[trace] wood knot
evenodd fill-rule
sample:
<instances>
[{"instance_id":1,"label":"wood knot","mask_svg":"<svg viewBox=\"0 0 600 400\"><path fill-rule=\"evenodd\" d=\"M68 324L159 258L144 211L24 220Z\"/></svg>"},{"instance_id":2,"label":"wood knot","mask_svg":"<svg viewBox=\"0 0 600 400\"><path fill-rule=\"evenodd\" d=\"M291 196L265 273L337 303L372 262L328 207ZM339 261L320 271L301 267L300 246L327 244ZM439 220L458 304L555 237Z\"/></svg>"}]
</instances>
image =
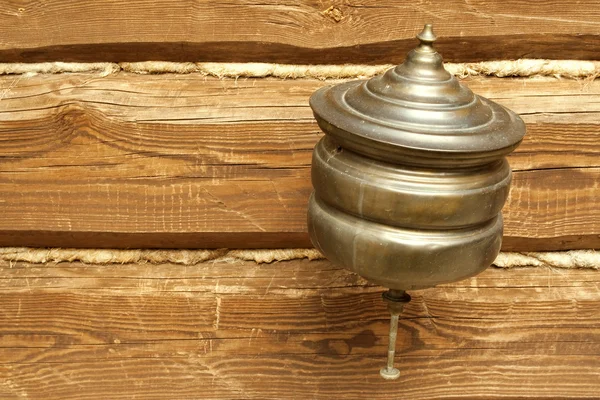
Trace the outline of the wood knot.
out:
<instances>
[{"instance_id":1,"label":"wood knot","mask_svg":"<svg viewBox=\"0 0 600 400\"><path fill-rule=\"evenodd\" d=\"M378 338L372 330L365 330L348 339L341 339L337 340L333 339L324 339L317 341L305 341L301 344L306 347L312 349L318 353L333 358L341 358L353 353L352 352L353 348L372 348L377 344Z\"/></svg>"},{"instance_id":2,"label":"wood knot","mask_svg":"<svg viewBox=\"0 0 600 400\"><path fill-rule=\"evenodd\" d=\"M342 21L345 17L343 13L339 8L335 6L332 6L321 12L321 14L329 18L335 22L338 23Z\"/></svg>"}]
</instances>

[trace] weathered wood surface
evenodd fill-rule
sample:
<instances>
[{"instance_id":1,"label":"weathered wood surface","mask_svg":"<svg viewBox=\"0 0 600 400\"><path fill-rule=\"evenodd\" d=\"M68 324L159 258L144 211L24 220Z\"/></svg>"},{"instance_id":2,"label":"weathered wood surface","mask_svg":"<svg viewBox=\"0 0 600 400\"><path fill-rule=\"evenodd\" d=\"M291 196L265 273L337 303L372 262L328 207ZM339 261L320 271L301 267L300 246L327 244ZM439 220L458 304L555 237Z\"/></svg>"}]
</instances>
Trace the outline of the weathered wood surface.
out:
<instances>
[{"instance_id":1,"label":"weathered wood surface","mask_svg":"<svg viewBox=\"0 0 600 400\"><path fill-rule=\"evenodd\" d=\"M597 271L535 268L506 270L491 268L476 278L414 293L399 326L397 361L403 372L399 382L384 382L377 372L385 361L388 320L380 289L325 261L293 261L259 265L250 262L201 264L193 267L172 265L139 265L94 266L75 263L32 265L21 263L0 263L0 399L177 399L331 399L390 399L402 394L402 399L567 399L599 398L600 388L600 276Z\"/></svg>"},{"instance_id":2,"label":"weathered wood surface","mask_svg":"<svg viewBox=\"0 0 600 400\"><path fill-rule=\"evenodd\" d=\"M191 75L141 76L122 73L102 78L84 74L4 77L0 79L0 195L0 245L103 247L310 247L306 231L306 205L310 190L310 158L313 146L321 136L307 104L309 95L325 82L309 80L280 80L262 79L218 80ZM514 170L514 186L505 210L505 250L546 250L600 247L600 82L492 79L467 80L472 89L518 111L528 124L528 136L510 160Z\"/></svg>"},{"instance_id":3,"label":"weathered wood surface","mask_svg":"<svg viewBox=\"0 0 600 400\"><path fill-rule=\"evenodd\" d=\"M62 61L133 61L146 60L307 63L397 63L415 43L414 38L425 22L433 22L440 37L439 48L449 61L472 61L521 58L596 59L600 46L600 9L596 0L558 2L545 0L540 1L450 0L443 3L401 0L325 0L247 0L211 1L181 0L175 3L167 0L143 0L81 1L57 0L40 2L9 0L0 5L0 59L6 62Z\"/></svg>"}]
</instances>

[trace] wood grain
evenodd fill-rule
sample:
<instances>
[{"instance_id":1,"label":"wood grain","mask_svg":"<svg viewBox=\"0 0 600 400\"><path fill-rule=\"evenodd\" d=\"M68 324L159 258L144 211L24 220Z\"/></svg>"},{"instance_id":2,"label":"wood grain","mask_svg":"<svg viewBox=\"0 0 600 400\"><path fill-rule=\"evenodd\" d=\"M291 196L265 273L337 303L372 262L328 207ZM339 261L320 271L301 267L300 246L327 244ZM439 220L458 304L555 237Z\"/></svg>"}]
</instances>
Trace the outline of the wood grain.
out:
<instances>
[{"instance_id":1,"label":"wood grain","mask_svg":"<svg viewBox=\"0 0 600 400\"><path fill-rule=\"evenodd\" d=\"M398 63L415 44L414 37L426 22L433 22L440 37L439 48L448 61L472 61L521 58L582 59L596 59L600 46L600 13L597 1L560 2L547 0L533 2L480 0L448 0L441 8L438 3L389 0L311 0L211 1L181 0L176 3L166 0L114 0L106 2L57 0L44 2L9 0L0 4L0 59L4 62L73 61L134 61L147 60L304 63Z\"/></svg>"},{"instance_id":2,"label":"wood grain","mask_svg":"<svg viewBox=\"0 0 600 400\"><path fill-rule=\"evenodd\" d=\"M600 275L594 270L562 270L535 268L506 270L490 268L478 277L432 289L412 292L413 299L400 321L397 360L403 374L398 382L385 382L377 374L386 357L387 313L379 295L382 290L325 261L293 261L259 265L249 262L201 264L193 267L173 265L139 265L95 266L72 263L34 265L23 263L0 263L0 397L4 399L72 399L95 398L128 399L200 398L207 399L392 398L401 391L404 399L557 399L597 398L600 387Z\"/></svg>"},{"instance_id":3,"label":"wood grain","mask_svg":"<svg viewBox=\"0 0 600 400\"><path fill-rule=\"evenodd\" d=\"M0 245L103 247L310 247L306 231L306 205L310 191L310 159L313 146L321 135L306 101L312 92L326 83L320 81L261 79L220 80L191 75L143 76L121 73L107 77L84 74L0 77L0 199ZM600 210L597 200L600 195L600 82L582 83L575 81L479 78L466 81L472 89L521 113L529 128L525 141L509 159L515 172L512 193L505 210L505 250L547 250L600 247Z\"/></svg>"}]
</instances>

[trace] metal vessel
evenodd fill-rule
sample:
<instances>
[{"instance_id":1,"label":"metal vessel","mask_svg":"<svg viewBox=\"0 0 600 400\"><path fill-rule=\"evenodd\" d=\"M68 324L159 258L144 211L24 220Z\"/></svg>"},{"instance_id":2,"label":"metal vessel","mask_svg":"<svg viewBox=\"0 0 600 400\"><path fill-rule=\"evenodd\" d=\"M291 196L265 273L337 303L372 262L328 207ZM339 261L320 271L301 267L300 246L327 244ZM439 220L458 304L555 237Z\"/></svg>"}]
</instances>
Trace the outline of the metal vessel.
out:
<instances>
[{"instance_id":1,"label":"metal vessel","mask_svg":"<svg viewBox=\"0 0 600 400\"><path fill-rule=\"evenodd\" d=\"M356 80L318 90L311 97L310 104L320 128L326 134L314 148L312 166L312 180L314 191L309 201L308 224L311 241L330 261L357 273L368 280L390 289L383 295L392 316L387 366L380 371L385 379L396 379L400 373L393 365L398 317L410 296L404 291L426 288L476 275L491 264L500 251L503 227L501 210L509 193L511 170L505 157L519 145L525 133L525 124L514 112L475 94L444 69L441 57L432 46L436 38L428 23L417 36L420 43L407 56L402 64L371 80Z\"/></svg>"}]
</instances>

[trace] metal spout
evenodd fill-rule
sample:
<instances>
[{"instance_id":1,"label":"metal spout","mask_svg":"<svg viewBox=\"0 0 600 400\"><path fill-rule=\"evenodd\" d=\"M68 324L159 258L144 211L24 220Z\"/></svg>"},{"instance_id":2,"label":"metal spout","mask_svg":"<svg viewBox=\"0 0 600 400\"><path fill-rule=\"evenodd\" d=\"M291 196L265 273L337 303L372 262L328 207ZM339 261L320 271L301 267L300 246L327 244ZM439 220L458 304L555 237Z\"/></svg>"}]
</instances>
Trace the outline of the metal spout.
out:
<instances>
[{"instance_id":1,"label":"metal spout","mask_svg":"<svg viewBox=\"0 0 600 400\"><path fill-rule=\"evenodd\" d=\"M399 316L403 309L405 304L409 302L412 298L404 291L390 289L382 295L383 299L388 303L388 310L391 315L387 361L387 365L380 370L380 375L387 380L394 380L400 377L400 371L394 367L394 362Z\"/></svg>"}]
</instances>

